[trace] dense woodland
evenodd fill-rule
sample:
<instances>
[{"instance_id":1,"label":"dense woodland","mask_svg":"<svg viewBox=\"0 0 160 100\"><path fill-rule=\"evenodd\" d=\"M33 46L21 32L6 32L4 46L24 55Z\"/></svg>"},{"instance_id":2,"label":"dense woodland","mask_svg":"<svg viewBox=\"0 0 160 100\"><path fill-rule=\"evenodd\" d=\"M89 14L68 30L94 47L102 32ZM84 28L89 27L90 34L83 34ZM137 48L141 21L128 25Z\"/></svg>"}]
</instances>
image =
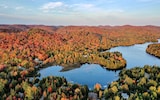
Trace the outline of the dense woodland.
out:
<instances>
[{"instance_id":1,"label":"dense woodland","mask_svg":"<svg viewBox=\"0 0 160 100\"><path fill-rule=\"evenodd\" d=\"M147 47L146 52L150 54L160 58L160 43L156 44L151 44Z\"/></svg>"},{"instance_id":2,"label":"dense woodland","mask_svg":"<svg viewBox=\"0 0 160 100\"><path fill-rule=\"evenodd\" d=\"M115 81L109 84L107 88L103 89L102 88L100 84L96 83L93 90L89 90L87 86L86 85L72 84L70 83L63 77L50 76L42 79L41 81L39 78L39 73L33 68L25 69L21 67L9 67L0 65L0 99L3 100L56 100L94 100L93 97L97 99L114 100L126 100L124 99L133 100L158 100L160 97L160 67L156 66L149 66L147 65L142 68L138 67L137 67L130 69L123 69L119 74L119 78ZM90 95L88 94L94 94L94 96Z\"/></svg>"},{"instance_id":3,"label":"dense woodland","mask_svg":"<svg viewBox=\"0 0 160 100\"><path fill-rule=\"evenodd\" d=\"M26 68L33 67L39 65L43 66L49 64L56 65L60 65L66 67L78 64L89 63L96 63L104 66L109 69L117 69L125 67L126 63L125 59L123 59L122 54L118 52L110 53L112 52L102 52L112 47L119 46L125 46L132 45L136 43L142 43L152 41L156 41L160 36L160 27L148 26L141 27L135 26L119 26L115 27L107 26L102 26L96 27L92 26L70 26L62 27L64 26L54 27L50 26L18 25L1 25L0 28L1 31L0 36L0 64L9 64L12 66L21 66Z\"/></svg>"},{"instance_id":4,"label":"dense woodland","mask_svg":"<svg viewBox=\"0 0 160 100\"><path fill-rule=\"evenodd\" d=\"M160 27L152 26L128 26L130 25L122 26L62 26L54 26L32 25L0 25L0 99L15 100L19 100L24 99L28 100L37 99L49 99L60 98L57 100L67 100L66 98L73 100L86 100L88 97L88 93L89 91L87 86L80 86L82 85L68 83L65 78L55 77L56 76L47 77L41 80L40 81L38 77L39 75L38 71L40 68L47 67L51 65L60 65L64 67L80 67L81 64L86 63L90 63L99 64L105 68L114 70L124 68L127 63L123 56L120 52L107 52L106 50L116 46L127 46L139 43L152 42L156 42L159 37L160 39ZM119 81L126 80L133 80L137 83L140 81L141 77L144 77L144 73L151 73L149 72L144 72L141 76L137 78L132 75L132 71L128 76L121 74L127 74L122 70L120 77L124 76L122 80L121 79L117 80L116 86L110 86L104 90L102 90L100 84L96 84L93 92L97 93L98 98L107 98L119 100L121 98L123 98L121 93L125 91L131 99L139 98L139 90L130 92L124 89L130 90L133 84L125 83L119 83ZM156 79L155 83L160 81L158 80L160 79L153 75L159 75L160 70L156 73L151 71L153 78L146 79L146 83L143 84L149 84L148 81ZM159 98L159 83L155 85L151 84L156 92L156 96L153 98ZM153 91L144 89L141 93L151 91L151 92L144 94L151 96ZM145 71L146 66L142 69L137 68L136 70L141 70ZM135 84L133 90L138 89L137 84ZM159 70L159 67L153 67L157 70ZM132 92L138 95L131 95ZM152 69L149 65L147 68ZM137 73L134 70L133 73ZM147 98L146 96L141 98ZM110 96L115 97L111 98Z\"/></svg>"},{"instance_id":5,"label":"dense woodland","mask_svg":"<svg viewBox=\"0 0 160 100\"><path fill-rule=\"evenodd\" d=\"M159 100L160 96L160 67L156 66L152 66L145 65L143 68L137 67L130 69L123 69L119 74L119 78L118 80L113 82L105 89L103 93L104 93L104 97L108 100L125 100L123 99L132 100Z\"/></svg>"}]
</instances>

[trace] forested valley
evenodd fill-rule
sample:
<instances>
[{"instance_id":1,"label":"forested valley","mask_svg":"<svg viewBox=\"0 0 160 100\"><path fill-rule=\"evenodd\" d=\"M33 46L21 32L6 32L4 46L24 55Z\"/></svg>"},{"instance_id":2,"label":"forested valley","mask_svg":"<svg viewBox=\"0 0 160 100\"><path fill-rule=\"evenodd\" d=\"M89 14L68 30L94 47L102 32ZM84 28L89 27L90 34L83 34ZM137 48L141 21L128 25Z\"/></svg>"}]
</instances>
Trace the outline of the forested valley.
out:
<instances>
[{"instance_id":1,"label":"forested valley","mask_svg":"<svg viewBox=\"0 0 160 100\"><path fill-rule=\"evenodd\" d=\"M25 99L28 100L41 99L74 100L86 100L89 98L88 93L92 92L97 94L98 98L112 99L117 100L124 99L123 94L124 93L128 95L128 99L132 100L137 98L141 99L150 100L151 97L154 100L160 98L160 66L149 66L147 65L142 68L136 67L135 68L126 70L125 68L127 61L123 58L123 54L119 52L110 52L106 51L113 47L122 46L128 46L136 44L141 44L147 42L156 42L160 37L160 27L154 26L132 26L128 25L122 26L55 26L33 25L0 25L0 99L5 100L21 100ZM73 84L68 82L64 77L51 76L40 80L38 70L54 65L59 65L65 67L78 67L85 63L94 64L98 64L107 69L112 70L122 69L119 75L119 79L116 81L111 83L106 89L102 89L100 84L95 84L94 90L89 90L86 85ZM160 44L150 44L146 50L149 53L158 57L160 57Z\"/></svg>"}]
</instances>

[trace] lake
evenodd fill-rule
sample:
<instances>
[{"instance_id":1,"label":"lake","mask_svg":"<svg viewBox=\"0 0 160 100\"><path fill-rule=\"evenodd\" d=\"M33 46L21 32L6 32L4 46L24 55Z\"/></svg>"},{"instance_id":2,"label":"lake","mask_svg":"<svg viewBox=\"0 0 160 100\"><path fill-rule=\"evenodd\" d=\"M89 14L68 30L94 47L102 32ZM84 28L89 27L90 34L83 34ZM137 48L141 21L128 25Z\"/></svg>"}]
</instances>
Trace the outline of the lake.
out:
<instances>
[{"instance_id":1,"label":"lake","mask_svg":"<svg viewBox=\"0 0 160 100\"><path fill-rule=\"evenodd\" d=\"M64 71L62 72L60 71L64 68L60 66L53 66L46 68L43 69L39 71L41 75L40 79L44 78L42 77L52 76L50 75L57 76L61 76L66 78L69 82L82 84L83 85L88 85L89 88L92 89L96 83L100 83L104 89L107 85L107 84L117 79L118 79L118 75L119 71L110 71L104 68L97 64L84 64L79 68L73 69L68 71ZM145 65L156 65L160 66L160 59L151 55L147 54L145 51L148 45L152 43L150 42L142 44L137 44L130 46L121 46L112 48L108 51L114 52L112 51L117 51L121 52L123 56L126 60L127 61L127 65L126 68L132 68L136 66L142 67ZM158 41L160 44L160 39Z\"/></svg>"}]
</instances>

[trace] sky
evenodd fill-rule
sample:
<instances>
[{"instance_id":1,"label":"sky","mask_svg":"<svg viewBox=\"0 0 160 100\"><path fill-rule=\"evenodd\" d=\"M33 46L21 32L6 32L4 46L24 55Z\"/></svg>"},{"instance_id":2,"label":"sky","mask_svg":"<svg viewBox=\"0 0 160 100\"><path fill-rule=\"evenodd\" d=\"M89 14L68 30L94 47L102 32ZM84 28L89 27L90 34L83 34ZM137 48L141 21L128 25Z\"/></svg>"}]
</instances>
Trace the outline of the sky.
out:
<instances>
[{"instance_id":1,"label":"sky","mask_svg":"<svg viewBox=\"0 0 160 100\"><path fill-rule=\"evenodd\" d=\"M98 25L138 25L155 25L160 26L160 0L0 0L0 24L27 24L31 25L35 24L52 25L89 25L93 26Z\"/></svg>"}]
</instances>

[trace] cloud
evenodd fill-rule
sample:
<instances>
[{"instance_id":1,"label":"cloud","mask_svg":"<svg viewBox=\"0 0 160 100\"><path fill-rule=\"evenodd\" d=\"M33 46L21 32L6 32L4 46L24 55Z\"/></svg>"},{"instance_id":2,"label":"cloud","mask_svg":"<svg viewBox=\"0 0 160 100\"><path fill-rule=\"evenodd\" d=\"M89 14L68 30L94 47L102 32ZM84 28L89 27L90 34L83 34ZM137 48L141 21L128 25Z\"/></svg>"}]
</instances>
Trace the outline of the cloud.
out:
<instances>
[{"instance_id":1,"label":"cloud","mask_svg":"<svg viewBox=\"0 0 160 100\"><path fill-rule=\"evenodd\" d=\"M64 4L61 2L51 2L44 4L41 8L42 10L47 11L57 8L62 7Z\"/></svg>"},{"instance_id":2,"label":"cloud","mask_svg":"<svg viewBox=\"0 0 160 100\"><path fill-rule=\"evenodd\" d=\"M75 3L71 4L62 2L48 2L50 3L45 3L47 4L42 5L40 9L45 13L49 13L47 14L52 15L54 14L55 17L55 15L60 16L64 16L62 15L66 16L73 15L77 17L77 16L81 16L83 17L87 16L87 17L91 15L98 16L98 15L103 16L113 15L116 16L125 12L124 11L123 9L105 9L100 7L93 3Z\"/></svg>"},{"instance_id":3,"label":"cloud","mask_svg":"<svg viewBox=\"0 0 160 100\"><path fill-rule=\"evenodd\" d=\"M3 4L1 5L0 6L0 7L4 8L8 8L8 6L4 4Z\"/></svg>"},{"instance_id":4,"label":"cloud","mask_svg":"<svg viewBox=\"0 0 160 100\"><path fill-rule=\"evenodd\" d=\"M93 8L95 6L92 4L74 4L75 8L77 6L79 8L84 8L82 9L89 8Z\"/></svg>"},{"instance_id":5,"label":"cloud","mask_svg":"<svg viewBox=\"0 0 160 100\"><path fill-rule=\"evenodd\" d=\"M126 12L122 9L108 9L110 10L106 11L107 12L110 14L118 14Z\"/></svg>"},{"instance_id":6,"label":"cloud","mask_svg":"<svg viewBox=\"0 0 160 100\"><path fill-rule=\"evenodd\" d=\"M80 3L78 4L73 4L68 6L68 9L69 7L70 11L73 11L75 13L80 13L81 11L81 15L83 13L89 12L92 12L96 10L97 10L97 8L94 4L88 3Z\"/></svg>"},{"instance_id":7,"label":"cloud","mask_svg":"<svg viewBox=\"0 0 160 100\"><path fill-rule=\"evenodd\" d=\"M19 6L14 9L18 10L23 9L25 7Z\"/></svg>"},{"instance_id":8,"label":"cloud","mask_svg":"<svg viewBox=\"0 0 160 100\"><path fill-rule=\"evenodd\" d=\"M72 13L77 14L79 12L84 12L94 10L95 6L95 5L89 3L85 3L71 4L60 2L49 2L41 6L40 10L41 10L46 13L50 12L54 13L52 12L57 13L61 14L59 13L63 14L61 13L68 14L74 14Z\"/></svg>"}]
</instances>

